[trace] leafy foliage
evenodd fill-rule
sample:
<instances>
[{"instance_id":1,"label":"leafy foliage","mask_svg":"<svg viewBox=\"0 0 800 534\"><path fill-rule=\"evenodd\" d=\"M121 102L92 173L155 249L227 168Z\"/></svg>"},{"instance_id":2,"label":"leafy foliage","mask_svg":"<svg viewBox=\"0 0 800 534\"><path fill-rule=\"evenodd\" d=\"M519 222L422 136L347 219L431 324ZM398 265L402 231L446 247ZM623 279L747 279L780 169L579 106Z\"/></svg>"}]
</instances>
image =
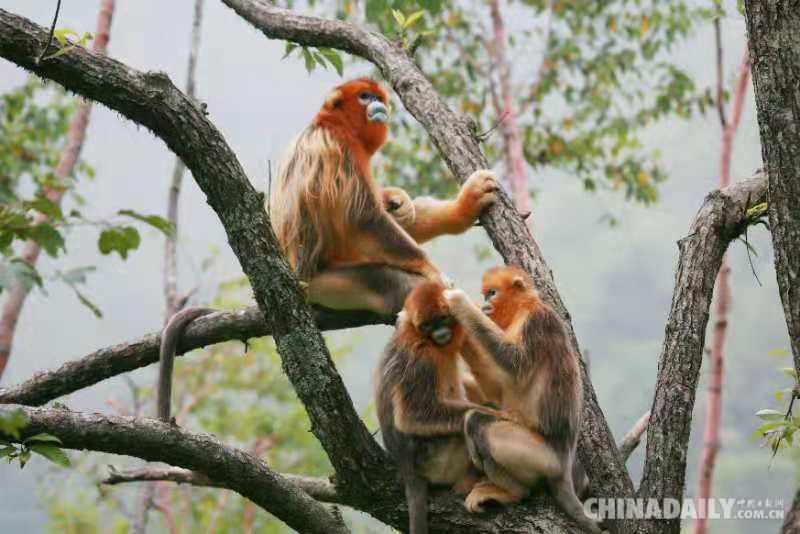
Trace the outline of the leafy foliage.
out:
<instances>
[{"instance_id":1,"label":"leafy foliage","mask_svg":"<svg viewBox=\"0 0 800 534\"><path fill-rule=\"evenodd\" d=\"M9 464L15 460L19 462L20 468L24 468L34 453L45 458L58 465L64 467L70 467L70 460L66 453L60 448L61 440L55 436L45 433L40 433L29 437L19 442L13 442L6 439L0 438L0 458L5 458ZM27 425L28 421L23 411L19 409L0 414L0 436L4 435L15 440L20 440L21 432Z\"/></svg>"},{"instance_id":2,"label":"leafy foliage","mask_svg":"<svg viewBox=\"0 0 800 534\"><path fill-rule=\"evenodd\" d=\"M768 409L761 409L755 414L762 422L753 433L754 438L763 440L764 444L770 447L774 456L780 448L793 446L793 436L800 427L800 415L795 415L793 409L795 403L800 396L800 382L794 367L785 367L781 369L792 381L792 387L782 388L775 392L775 401L781 403L786 403L789 407L782 410ZM784 349L773 349L768 354L772 357L787 357L790 353Z\"/></svg>"},{"instance_id":3,"label":"leafy foliage","mask_svg":"<svg viewBox=\"0 0 800 534\"><path fill-rule=\"evenodd\" d=\"M670 51L689 37L697 26L720 14L715 6L698 7L696 2L557 0L511 0L504 6L509 58L518 75L512 82L513 103L523 139L525 161L536 174L548 167L580 181L587 192L602 189L622 192L626 198L647 204L657 200L658 185L667 178L656 154L644 150L641 140L643 130L661 120L687 117L704 112L714 103L710 89L699 90L686 72L670 62ZM416 33L413 40L425 43L416 58L436 88L454 108L474 118L480 132L492 129L502 118L496 83L497 70L490 57L489 11L485 2L444 2L440 0L368 0L362 4L347 0L336 0L333 8L338 18L365 21L404 46L409 46L408 30L412 25ZM419 193L449 194L455 185L446 179L447 169L425 133L411 118L401 114L393 120L391 140L381 152L380 164L386 180ZM491 162L503 158L503 136L490 136L484 147Z\"/></svg>"}]
</instances>

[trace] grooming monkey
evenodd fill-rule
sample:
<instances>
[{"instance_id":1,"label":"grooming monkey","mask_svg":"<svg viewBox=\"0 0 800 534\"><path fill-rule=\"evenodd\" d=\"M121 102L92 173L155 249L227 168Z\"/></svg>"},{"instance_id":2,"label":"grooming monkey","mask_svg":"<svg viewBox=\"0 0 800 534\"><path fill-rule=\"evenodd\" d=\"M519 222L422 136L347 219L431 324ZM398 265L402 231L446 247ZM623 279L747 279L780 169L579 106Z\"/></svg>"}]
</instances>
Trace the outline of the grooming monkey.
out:
<instances>
[{"instance_id":1,"label":"grooming monkey","mask_svg":"<svg viewBox=\"0 0 800 534\"><path fill-rule=\"evenodd\" d=\"M462 353L476 380L489 399L498 402L507 419L473 410L466 415L464 428L469 450L474 463L486 476L468 495L465 504L469 511L481 512L489 501L504 504L516 503L523 499L537 483L544 481L563 510L584 529L593 533L602 532L599 523L586 517L573 485L573 469L582 408L582 385L578 357L572 348L562 321L555 311L538 297L531 278L525 271L510 266L488 270L483 277L483 291L486 302L482 313L462 290L447 290L444 294L452 314L462 325L470 347Z\"/></svg>"},{"instance_id":2,"label":"grooming monkey","mask_svg":"<svg viewBox=\"0 0 800 534\"><path fill-rule=\"evenodd\" d=\"M310 125L293 140L279 170L277 187L273 189L270 201L270 214L273 227L290 264L308 286L309 301L332 309L362 309L392 316L400 310L407 295L416 284L425 279L441 280L441 274L414 240L385 209L382 193L373 180L369 159L385 142L388 131L388 93L371 79L361 78L340 85L331 92ZM414 228L424 228L424 237L454 232L454 228L469 229L486 206L494 202L498 185L491 171L477 171L463 185L455 209L447 211L433 210L434 221L426 224L426 210L414 217ZM159 416L168 421L175 346L186 326L195 318L211 311L195 312L188 308L181 317L169 322L162 333L161 362L158 392Z\"/></svg>"},{"instance_id":3,"label":"grooming monkey","mask_svg":"<svg viewBox=\"0 0 800 534\"><path fill-rule=\"evenodd\" d=\"M453 318L443 297L444 285L427 281L420 284L410 293L398 318L395 333L387 345L376 372L376 408L385 447L397 461L404 483L409 510L411 534L427 533L427 492L429 483L452 486L455 491L464 494L471 490L479 475L472 465L463 433L464 417L467 412L500 417L501 413L466 400L459 364L459 353L464 337L463 329Z\"/></svg>"}]
</instances>

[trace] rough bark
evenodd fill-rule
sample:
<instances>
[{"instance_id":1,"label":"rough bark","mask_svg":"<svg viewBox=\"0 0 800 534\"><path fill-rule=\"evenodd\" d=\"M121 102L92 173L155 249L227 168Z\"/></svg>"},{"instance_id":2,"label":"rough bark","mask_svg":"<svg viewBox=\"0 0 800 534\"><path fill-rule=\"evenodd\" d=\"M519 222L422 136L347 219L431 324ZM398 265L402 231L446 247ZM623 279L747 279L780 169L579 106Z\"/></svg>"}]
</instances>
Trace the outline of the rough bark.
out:
<instances>
[{"instance_id":1,"label":"rough bark","mask_svg":"<svg viewBox=\"0 0 800 534\"><path fill-rule=\"evenodd\" d=\"M665 338L659 359L657 380L647 437L647 446L643 477L637 496L648 498L682 498L685 481L687 450L696 391L703 356L705 335L716 276L729 243L741 234L748 223L746 215L747 208L766 199L766 177L760 172L756 177L742 181L708 195L697 215L688 235L678 242L679 256L672 304L665 330ZM650 532L677 533L680 529L680 519L651 521L646 527Z\"/></svg>"},{"instance_id":2,"label":"rough bark","mask_svg":"<svg viewBox=\"0 0 800 534\"><path fill-rule=\"evenodd\" d=\"M82 149L90 116L91 105L88 101L80 100L69 125L66 144L53 175L58 183L72 174ZM8 291L0 319L0 379L3 374L9 360L13 344L13 340L19 318L30 289L28 285L16 283ZM114 7L114 0L104 0L99 9L95 34L92 43L92 51L99 54L105 54L110 34L110 29ZM26 242L20 255L21 259L29 265L33 266L37 263L41 250L38 243L32 240ZM63 189L46 187L42 192L52 203L59 204L65 192ZM37 214L34 219L34 224L46 223L49 219L47 215Z\"/></svg>"},{"instance_id":3,"label":"rough bark","mask_svg":"<svg viewBox=\"0 0 800 534\"><path fill-rule=\"evenodd\" d=\"M456 114L449 108L403 48L381 35L345 22L299 15L258 0L221 0L269 38L289 40L303 45L336 48L364 58L375 64L400 97L405 107L424 127L446 163L457 179L462 183L474 170L488 167L488 163L480 148L473 119ZM569 314L560 297L550 270L528 228L507 195L500 193L500 201L482 215L481 221L495 248L508 264L520 266L532 274L542 298L552 305L566 321L574 347L579 351ZM584 398L584 422L580 436L579 455L586 468L596 494L624 497L633 495L633 485L621 459L587 373L583 365Z\"/></svg>"},{"instance_id":4,"label":"rough bark","mask_svg":"<svg viewBox=\"0 0 800 534\"><path fill-rule=\"evenodd\" d=\"M160 331L135 340L100 349L79 359L68 362L53 371L41 372L25 382L12 387L0 389L0 404L20 404L37 406L92 385L108 378L155 363L159 358ZM188 326L178 347L178 355L213 344L238 339L244 343L251 338L271 335L271 331L266 324L262 313L256 306L234 312L220 312L197 319ZM361 312L346 313L316 310L314 315L320 330L337 330L372 324L392 324L392 319Z\"/></svg>"},{"instance_id":5,"label":"rough bark","mask_svg":"<svg viewBox=\"0 0 800 534\"><path fill-rule=\"evenodd\" d=\"M796 370L800 370L800 201L800 96L800 7L796 1L749 0L745 2L746 17L763 160L769 179L769 199L768 214L773 243L777 281L785 316Z\"/></svg>"},{"instance_id":6,"label":"rough bark","mask_svg":"<svg viewBox=\"0 0 800 534\"><path fill-rule=\"evenodd\" d=\"M791 508L787 512L781 531L782 534L800 534L800 490L795 495Z\"/></svg>"},{"instance_id":7,"label":"rough bark","mask_svg":"<svg viewBox=\"0 0 800 534\"><path fill-rule=\"evenodd\" d=\"M163 423L159 420L77 413L64 409L23 408L12 406L0 407L0 415L19 409L23 410L29 421L22 431L22 439L44 432L57 436L65 448L80 450L86 449L132 456L156 462L163 462L204 473L214 473L217 480L225 480L224 486L251 500L298 531L325 534L336 532L348 532L341 519L280 475L271 470L263 461L241 450L222 444L210 435L190 433L176 426Z\"/></svg>"},{"instance_id":8,"label":"rough bark","mask_svg":"<svg viewBox=\"0 0 800 534\"><path fill-rule=\"evenodd\" d=\"M207 119L204 109L181 93L164 73L136 71L114 60L77 48L64 55L39 63L35 60L46 39L46 31L22 17L0 10L0 56L41 76L51 79L84 96L102 103L151 130L186 164L225 228L229 242L252 286L256 299L274 339L286 373L310 417L313 432L328 454L339 476L355 482L347 487L362 491L368 486L369 475L385 471L385 455L357 415L344 385L336 370L301 289L283 256L263 206L263 197L255 191L234 154L219 131Z\"/></svg>"}]
</instances>

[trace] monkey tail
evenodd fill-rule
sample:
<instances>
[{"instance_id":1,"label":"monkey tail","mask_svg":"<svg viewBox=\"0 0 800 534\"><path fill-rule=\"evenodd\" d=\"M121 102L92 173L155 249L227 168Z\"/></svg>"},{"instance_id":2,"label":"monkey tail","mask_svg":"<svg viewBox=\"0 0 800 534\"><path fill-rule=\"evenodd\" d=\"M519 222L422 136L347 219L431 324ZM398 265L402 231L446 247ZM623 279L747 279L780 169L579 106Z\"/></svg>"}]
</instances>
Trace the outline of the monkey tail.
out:
<instances>
[{"instance_id":1,"label":"monkey tail","mask_svg":"<svg viewBox=\"0 0 800 534\"><path fill-rule=\"evenodd\" d=\"M398 455L398 463L401 476L403 480L409 516L409 534L428 534L428 481L418 475L414 467L417 444L412 439L404 442Z\"/></svg>"},{"instance_id":2,"label":"monkey tail","mask_svg":"<svg viewBox=\"0 0 800 534\"><path fill-rule=\"evenodd\" d=\"M415 474L404 475L405 487L405 492L408 505L409 519L409 530L410 534L428 534L428 484L426 480Z\"/></svg>"},{"instance_id":3,"label":"monkey tail","mask_svg":"<svg viewBox=\"0 0 800 534\"><path fill-rule=\"evenodd\" d=\"M173 365L178 343L186 327L197 318L216 312L212 309L194 307L185 309L173 315L162 330L160 346L160 363L157 392L157 417L166 423L170 420Z\"/></svg>"}]
</instances>

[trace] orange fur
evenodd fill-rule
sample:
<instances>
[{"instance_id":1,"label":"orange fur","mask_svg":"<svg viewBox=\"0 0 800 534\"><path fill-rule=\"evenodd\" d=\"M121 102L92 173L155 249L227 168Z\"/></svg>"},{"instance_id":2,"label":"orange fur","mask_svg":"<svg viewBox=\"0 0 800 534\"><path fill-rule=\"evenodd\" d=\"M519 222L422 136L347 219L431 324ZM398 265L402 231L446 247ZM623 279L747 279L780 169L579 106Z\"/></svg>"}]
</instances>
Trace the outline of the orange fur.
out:
<instances>
[{"instance_id":1,"label":"orange fur","mask_svg":"<svg viewBox=\"0 0 800 534\"><path fill-rule=\"evenodd\" d=\"M487 315L502 329L507 330L522 311L527 315L543 304L538 295L533 285L533 280L527 272L517 267L509 266L490 268L484 275L482 281L482 292L485 297L490 290L495 290L499 293L492 305L492 309Z\"/></svg>"},{"instance_id":2,"label":"orange fur","mask_svg":"<svg viewBox=\"0 0 800 534\"><path fill-rule=\"evenodd\" d=\"M464 331L462 326L455 321L451 327L452 339L445 345L435 345L420 329L422 324L433 319L450 316L449 306L443 296L445 288L440 282L422 282L407 297L403 310L404 315L398 322L396 337L398 341L411 349L409 354L431 356L439 360L452 360L452 365L457 365L457 357L464 342Z\"/></svg>"},{"instance_id":3,"label":"orange fur","mask_svg":"<svg viewBox=\"0 0 800 534\"><path fill-rule=\"evenodd\" d=\"M385 210L379 191L374 182L369 163L370 158L385 142L388 130L386 123L367 119L368 104L361 97L366 95L388 107L388 94L379 84L365 77L338 86L330 94L310 125L293 140L279 170L277 185L270 200L270 214L276 234L290 263L303 280L310 282L319 274L339 268L367 265L380 269L387 267L437 280L441 275L418 246ZM373 298L360 302L349 294L327 300L317 298L316 292L327 297L336 292L339 286L360 287L358 275L348 275L345 281L327 276L324 284L310 284L310 301L328 306L364 309L372 309L380 313L397 312L388 303L375 304ZM397 300L401 303L404 292Z\"/></svg>"}]
</instances>

